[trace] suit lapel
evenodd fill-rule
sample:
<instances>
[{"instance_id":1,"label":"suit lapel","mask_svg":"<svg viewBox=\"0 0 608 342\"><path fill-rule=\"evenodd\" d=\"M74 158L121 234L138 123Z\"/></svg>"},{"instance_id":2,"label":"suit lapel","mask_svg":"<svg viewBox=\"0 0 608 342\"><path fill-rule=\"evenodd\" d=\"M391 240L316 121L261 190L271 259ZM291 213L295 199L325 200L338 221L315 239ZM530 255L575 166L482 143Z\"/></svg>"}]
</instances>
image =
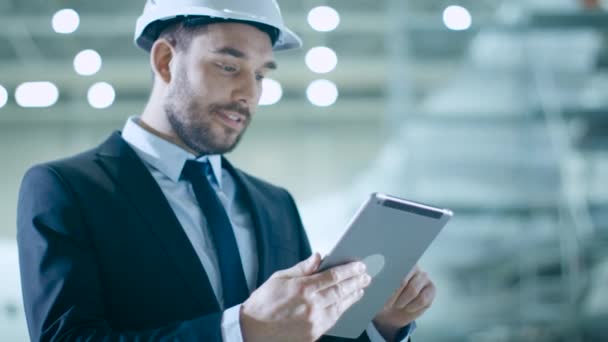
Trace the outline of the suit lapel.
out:
<instances>
[{"instance_id":1,"label":"suit lapel","mask_svg":"<svg viewBox=\"0 0 608 342\"><path fill-rule=\"evenodd\" d=\"M139 214L146 220L146 225L163 246L168 256L172 259L184 282L190 287L193 299L198 301L202 307L209 308L211 302L214 306L213 311L219 310L219 305L203 267L190 242L173 211L157 183L143 163L132 149L122 138L119 132L115 132L106 142L101 145L98 155L101 165L117 184L119 189L124 191L131 203Z\"/></svg>"},{"instance_id":2,"label":"suit lapel","mask_svg":"<svg viewBox=\"0 0 608 342\"><path fill-rule=\"evenodd\" d=\"M273 232L270 213L265 208L272 204L264 202L264 197L245 175L239 170L235 168L224 158L222 158L222 164L231 174L234 178L239 189L244 193L248 206L251 210L251 214L255 225L258 255L258 263L259 267L257 281L257 287L261 286L272 274L276 269L275 265L276 263L270 252L270 246L274 240L278 239Z\"/></svg>"}]
</instances>

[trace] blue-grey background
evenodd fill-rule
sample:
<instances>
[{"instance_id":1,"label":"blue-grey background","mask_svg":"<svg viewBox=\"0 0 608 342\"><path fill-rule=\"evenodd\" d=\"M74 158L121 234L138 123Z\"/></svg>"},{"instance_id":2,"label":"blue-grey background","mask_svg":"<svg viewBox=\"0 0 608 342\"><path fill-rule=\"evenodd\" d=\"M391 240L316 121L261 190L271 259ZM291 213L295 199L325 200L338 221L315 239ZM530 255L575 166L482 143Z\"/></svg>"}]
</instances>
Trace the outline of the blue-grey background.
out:
<instances>
[{"instance_id":1,"label":"blue-grey background","mask_svg":"<svg viewBox=\"0 0 608 342\"><path fill-rule=\"evenodd\" d=\"M380 191L453 209L455 217L420 262L439 287L435 304L419 322L417 341L604 341L608 339L608 177L608 3L604 0L297 0L281 0L285 21L306 41L302 50L278 54L279 69L272 77L283 85L283 97L277 104L261 107L239 148L229 156L239 167L290 189L299 203L314 249L327 253L360 202L371 192ZM25 169L35 163L68 155L96 145L113 130L121 128L127 117L142 112L152 80L146 55L132 46L133 25L143 6L143 1L0 0L0 83L8 92L8 101L0 111L0 341L26 341L27 335L20 296L15 240L15 217L18 186ZM13 96L18 85L27 81L50 81L57 85L60 100L50 108L21 108ZM326 74L314 74L303 61L307 51L316 45L334 48L339 60L336 70ZM315 78L334 81L340 93L336 104L317 108L306 99L306 88ZM306 23L309 10L327 4L339 12L341 20L336 31L317 32ZM106 109L94 109L87 103L87 89L99 80L112 84L117 92L114 104ZM93 76L80 76L73 69L73 57L83 49L96 49L104 60L101 70ZM469 30L450 31L442 21L443 10L453 4L469 9L473 21ZM53 14L62 8L74 8L80 15L80 27L72 34L57 34L50 25Z\"/></svg>"}]
</instances>

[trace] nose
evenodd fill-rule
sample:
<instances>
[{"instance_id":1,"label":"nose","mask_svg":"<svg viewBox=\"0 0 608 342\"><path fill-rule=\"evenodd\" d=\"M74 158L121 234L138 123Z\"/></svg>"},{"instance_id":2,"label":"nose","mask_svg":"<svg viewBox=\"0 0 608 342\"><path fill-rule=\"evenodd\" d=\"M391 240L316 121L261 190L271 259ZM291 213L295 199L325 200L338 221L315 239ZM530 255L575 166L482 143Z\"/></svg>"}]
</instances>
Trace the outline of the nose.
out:
<instances>
[{"instance_id":1,"label":"nose","mask_svg":"<svg viewBox=\"0 0 608 342\"><path fill-rule=\"evenodd\" d=\"M238 84L233 93L233 100L245 105L249 105L256 104L261 91L261 88L256 79L256 75L254 74L252 75L246 74L239 77Z\"/></svg>"}]
</instances>

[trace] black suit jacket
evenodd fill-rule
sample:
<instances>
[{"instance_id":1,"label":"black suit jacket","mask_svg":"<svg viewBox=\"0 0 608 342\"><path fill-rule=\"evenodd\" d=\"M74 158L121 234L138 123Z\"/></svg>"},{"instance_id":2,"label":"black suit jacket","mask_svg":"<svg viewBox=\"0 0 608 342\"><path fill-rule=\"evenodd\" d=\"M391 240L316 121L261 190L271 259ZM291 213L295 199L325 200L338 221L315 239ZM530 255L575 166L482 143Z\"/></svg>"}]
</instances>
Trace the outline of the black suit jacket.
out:
<instances>
[{"instance_id":1,"label":"black suit jacket","mask_svg":"<svg viewBox=\"0 0 608 342\"><path fill-rule=\"evenodd\" d=\"M221 311L202 265L157 183L129 145L116 132L97 148L70 158L34 166L24 175L19 198L17 232L24 304L30 335L33 340L142 341L154 340L221 341ZM259 262L258 286L268 279L273 272L290 267L309 256L311 250L294 201L288 192L238 170L224 160L224 164L245 194L255 223ZM369 340L363 333L359 340ZM340 339L324 337L326 341Z\"/></svg>"}]
</instances>

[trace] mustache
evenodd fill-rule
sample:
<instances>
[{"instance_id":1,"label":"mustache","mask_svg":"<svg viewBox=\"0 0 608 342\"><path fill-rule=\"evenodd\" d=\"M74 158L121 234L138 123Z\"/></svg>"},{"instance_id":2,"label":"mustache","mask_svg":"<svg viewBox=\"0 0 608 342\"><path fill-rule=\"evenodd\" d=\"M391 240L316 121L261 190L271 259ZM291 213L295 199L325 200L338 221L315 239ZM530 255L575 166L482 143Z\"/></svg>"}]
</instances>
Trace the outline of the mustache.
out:
<instances>
[{"instance_id":1,"label":"mustache","mask_svg":"<svg viewBox=\"0 0 608 342\"><path fill-rule=\"evenodd\" d=\"M242 106L238 103L234 102L235 103L225 104L221 104L223 105L218 104L210 105L210 112L225 111L231 111L236 112L244 116L248 119L249 119L251 115L249 109L246 107Z\"/></svg>"}]
</instances>

